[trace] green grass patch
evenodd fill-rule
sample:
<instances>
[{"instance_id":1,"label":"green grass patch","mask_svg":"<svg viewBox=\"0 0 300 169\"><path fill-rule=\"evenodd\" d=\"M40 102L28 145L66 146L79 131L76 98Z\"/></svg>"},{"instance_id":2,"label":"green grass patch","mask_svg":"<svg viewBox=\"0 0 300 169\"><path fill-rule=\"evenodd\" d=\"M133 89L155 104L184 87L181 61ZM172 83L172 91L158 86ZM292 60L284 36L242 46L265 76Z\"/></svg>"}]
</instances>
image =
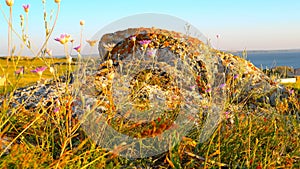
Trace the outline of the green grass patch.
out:
<instances>
[{"instance_id":1,"label":"green grass patch","mask_svg":"<svg viewBox=\"0 0 300 169\"><path fill-rule=\"evenodd\" d=\"M40 80L41 80L50 79L54 78L54 76L50 71L50 66L54 68L56 71L56 75L60 75L59 76L64 74L69 70L69 66L67 62L67 59L63 58L37 58L19 57L15 57L12 59L7 60L4 56L3 58L0 58L0 63L1 67L0 72L0 77L7 77L7 91L10 91L14 89L30 85L35 83ZM36 73L31 72L31 70L33 70L37 68L37 67L41 67L46 65L47 69L43 72L42 77L42 79L40 79L39 75ZM19 68L24 67L24 74L20 75L15 73ZM0 94L4 92L5 85L4 87L3 83L1 87L0 85ZM74 70L75 68L74 64L71 65L71 70Z\"/></svg>"},{"instance_id":2,"label":"green grass patch","mask_svg":"<svg viewBox=\"0 0 300 169\"><path fill-rule=\"evenodd\" d=\"M292 88L296 90L300 93L300 80L299 80L295 83L291 83L283 84L287 87Z\"/></svg>"}]
</instances>

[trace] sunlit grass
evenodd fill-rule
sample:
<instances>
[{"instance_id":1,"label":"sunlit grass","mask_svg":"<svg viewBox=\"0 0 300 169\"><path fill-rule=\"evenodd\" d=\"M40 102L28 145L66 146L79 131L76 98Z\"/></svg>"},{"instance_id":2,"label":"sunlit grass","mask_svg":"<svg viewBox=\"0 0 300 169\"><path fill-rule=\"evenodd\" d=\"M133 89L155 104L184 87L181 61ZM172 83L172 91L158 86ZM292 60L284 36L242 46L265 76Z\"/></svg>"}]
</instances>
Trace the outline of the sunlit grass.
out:
<instances>
[{"instance_id":1,"label":"sunlit grass","mask_svg":"<svg viewBox=\"0 0 300 169\"><path fill-rule=\"evenodd\" d=\"M15 61L10 60L7 66L7 62L5 57L1 58L0 59L0 63L2 67L0 71L0 77L3 77L4 75L8 77L7 82L9 83L8 86L8 91L10 91L14 88L18 88L23 87L34 84L40 80L38 75L30 71L36 69L34 68L45 66L45 63L47 63L57 71L56 73L60 76L66 74L66 73L69 68L68 64L67 63L67 59L63 58L42 58L44 59L37 58L33 59L32 57L31 59L24 57L20 57L20 58L17 65L16 64L16 58ZM42 80L46 80L53 79L54 77L53 73L50 72L50 67L46 67L48 68L43 72L42 79ZM16 70L21 69L19 68L24 67L24 74L16 74ZM4 90L4 86L0 86L0 95ZM75 69L75 65L73 64L72 63L71 68L73 70Z\"/></svg>"},{"instance_id":2,"label":"sunlit grass","mask_svg":"<svg viewBox=\"0 0 300 169\"><path fill-rule=\"evenodd\" d=\"M1 108L2 115L0 120L1 128L0 137L9 139L6 144L12 143L8 154L2 154L0 166L5 168L10 167L21 168L42 168L47 167L56 168L120 168L122 165L131 168L135 166L146 167L148 166L166 168L214 168L222 166L233 168L245 167L250 168L299 168L300 152L300 125L299 113L300 107L299 100L293 96L287 98L280 102L273 109L269 109L271 105L250 101L258 106L257 109L249 108L246 101L238 103L228 102L229 106L229 117L224 119L218 126L211 138L204 143L200 142L199 135L201 130L196 126L177 144L170 151L152 157L133 160L127 159L117 155L118 149L110 152L94 143L85 133L81 127L77 118L72 118L70 114L71 108L69 105L74 98L71 96L59 96L59 100L65 100L57 113L53 113L53 106L47 107L40 106L36 112L32 112L21 106L11 109ZM29 71L37 66L42 66L44 61L36 60L25 61L19 62L19 66L28 66ZM26 70L23 78L33 78L28 82L21 83L26 86L39 80L39 76ZM244 83L237 87L232 86L229 92L242 90ZM46 61L53 63L58 62L66 62L66 59L50 59ZM42 78L54 78L50 72L45 71ZM68 66L60 65L62 72L68 70ZM13 74L15 69L11 69L9 73ZM228 81L229 86L235 84ZM291 103L294 107L288 108ZM12 114L5 112L18 112Z\"/></svg>"},{"instance_id":3,"label":"sunlit grass","mask_svg":"<svg viewBox=\"0 0 300 169\"><path fill-rule=\"evenodd\" d=\"M200 141L201 126L205 118L201 114L195 119L199 124L193 126L192 130L168 151L151 157L135 159L128 159L117 155L123 145L116 145L114 149L110 151L98 145L85 133L77 116L73 116L73 101L81 95L74 95L67 84L63 89L64 95L58 95L56 101L52 100L48 106L40 105L34 109L25 109L27 102L12 106L12 93L21 87L40 84L47 79L57 80L60 75L66 75L70 72L77 70L78 66L73 63L78 63L86 69L89 61L78 61L73 60L71 65L69 51L70 47L69 36L63 35L56 39L65 50L66 58L45 57L40 55L45 52L51 55L46 46L54 27L58 16L60 0L54 0L58 5L56 18L52 27L47 23L51 23L47 17L46 4L43 0L46 41L33 59L24 59L20 57L11 57L0 59L0 77L7 77L7 85L0 86L0 95L7 94L0 107L0 168L218 168L222 167L233 168L300 168L300 110L299 93L292 91L286 98L276 99L276 107L267 103L259 102L260 96L254 91L249 91L248 95L245 100L239 101L239 97L251 80L247 77L237 77L227 81L224 85L228 88L229 98L224 98L227 112L220 112L223 118L217 126L216 130L209 139L204 142ZM80 45L75 48L79 56L82 43L82 33L85 22L80 20ZM30 71L43 66L47 66L41 77ZM205 58L211 58L212 51L222 57L227 54L213 50L205 52ZM11 35L14 27L9 25L9 54L11 54ZM25 71L23 75L16 74L16 70L24 66ZM300 89L300 82L294 84L287 84L287 86ZM158 130L159 125L155 124L145 129ZM93 40L87 40L91 47L96 45L97 41ZM28 39L21 38L26 46L30 48ZM7 0L11 13L13 1ZM50 73L50 67L56 69L55 73ZM163 122L168 116L162 117L158 122ZM116 126L122 130L126 124L122 127L118 122ZM77 79L77 83L83 81L88 79ZM207 106L212 106L212 102L207 102ZM136 70L128 69L131 74ZM11 23L11 14L7 20ZM159 79L152 83L160 83ZM244 71L242 65L239 71ZM100 65L93 65L94 69ZM225 57L234 57L230 54ZM103 105L103 101L98 101Z\"/></svg>"},{"instance_id":4,"label":"sunlit grass","mask_svg":"<svg viewBox=\"0 0 300 169\"><path fill-rule=\"evenodd\" d=\"M291 88L295 88L294 89L299 91L300 94L300 78L299 81L298 79L296 83L291 83L283 84L286 86Z\"/></svg>"}]
</instances>

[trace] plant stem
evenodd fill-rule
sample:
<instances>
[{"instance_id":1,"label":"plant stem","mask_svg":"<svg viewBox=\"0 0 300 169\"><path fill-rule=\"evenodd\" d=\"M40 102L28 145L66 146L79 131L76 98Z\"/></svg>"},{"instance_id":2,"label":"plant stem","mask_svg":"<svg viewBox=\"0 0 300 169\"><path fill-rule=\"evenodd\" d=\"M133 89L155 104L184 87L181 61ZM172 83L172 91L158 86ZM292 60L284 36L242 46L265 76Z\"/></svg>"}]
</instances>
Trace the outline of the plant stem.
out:
<instances>
[{"instance_id":1,"label":"plant stem","mask_svg":"<svg viewBox=\"0 0 300 169\"><path fill-rule=\"evenodd\" d=\"M82 43L83 35L83 26L81 26L80 39L80 47L82 47Z\"/></svg>"},{"instance_id":2,"label":"plant stem","mask_svg":"<svg viewBox=\"0 0 300 169\"><path fill-rule=\"evenodd\" d=\"M47 44L51 35L52 34L57 22L59 13L60 11L60 3L58 3L58 5L56 15L54 22L50 31L46 37L46 39L43 44L42 46L36 55L36 57L40 55L45 47L46 47Z\"/></svg>"},{"instance_id":3,"label":"plant stem","mask_svg":"<svg viewBox=\"0 0 300 169\"><path fill-rule=\"evenodd\" d=\"M12 40L11 36L12 32L12 6L10 6L10 13L9 17L8 30L8 53L7 62L7 66L8 68L8 63L9 59L11 56L11 46Z\"/></svg>"},{"instance_id":4,"label":"plant stem","mask_svg":"<svg viewBox=\"0 0 300 169\"><path fill-rule=\"evenodd\" d=\"M20 39L23 44L27 47L26 43L23 41L23 37L18 34L15 29L11 26L12 27L10 27L12 32L16 35L18 39ZM1 12L4 18L8 25L10 25L10 19L7 18L2 8L1 7L0 5ZM33 54L34 55L35 55L35 51L31 48L33 47L29 48L29 49ZM31 46L33 46L32 43Z\"/></svg>"}]
</instances>

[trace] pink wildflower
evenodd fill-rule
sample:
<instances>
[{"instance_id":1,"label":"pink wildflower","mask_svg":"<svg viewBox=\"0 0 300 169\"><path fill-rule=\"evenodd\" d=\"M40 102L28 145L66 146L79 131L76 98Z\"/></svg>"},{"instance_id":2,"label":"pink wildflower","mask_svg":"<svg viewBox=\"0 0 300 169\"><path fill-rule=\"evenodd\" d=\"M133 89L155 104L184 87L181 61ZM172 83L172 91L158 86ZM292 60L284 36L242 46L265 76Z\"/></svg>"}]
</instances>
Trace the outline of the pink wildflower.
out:
<instances>
[{"instance_id":1,"label":"pink wildflower","mask_svg":"<svg viewBox=\"0 0 300 169\"><path fill-rule=\"evenodd\" d=\"M155 49L150 49L149 51L148 49L147 55L153 58L157 55L156 54L157 50Z\"/></svg>"},{"instance_id":2,"label":"pink wildflower","mask_svg":"<svg viewBox=\"0 0 300 169\"><path fill-rule=\"evenodd\" d=\"M135 42L136 40L136 36L131 36L130 39L131 40Z\"/></svg>"},{"instance_id":3,"label":"pink wildflower","mask_svg":"<svg viewBox=\"0 0 300 169\"><path fill-rule=\"evenodd\" d=\"M140 40L142 41L138 41L141 46L142 44L143 49L146 49L151 42L151 40Z\"/></svg>"},{"instance_id":4,"label":"pink wildflower","mask_svg":"<svg viewBox=\"0 0 300 169\"><path fill-rule=\"evenodd\" d=\"M48 56L52 56L52 50L51 50L47 48L45 51L48 55Z\"/></svg>"},{"instance_id":5,"label":"pink wildflower","mask_svg":"<svg viewBox=\"0 0 300 169\"><path fill-rule=\"evenodd\" d=\"M194 86L190 86L190 89L194 91L196 89L196 85L192 85Z\"/></svg>"},{"instance_id":6,"label":"pink wildflower","mask_svg":"<svg viewBox=\"0 0 300 169\"><path fill-rule=\"evenodd\" d=\"M24 74L24 67L23 67L19 68L19 69L15 71L15 74L20 75Z\"/></svg>"},{"instance_id":7,"label":"pink wildflower","mask_svg":"<svg viewBox=\"0 0 300 169\"><path fill-rule=\"evenodd\" d=\"M209 93L213 90L210 88L209 88L205 91L208 93Z\"/></svg>"},{"instance_id":8,"label":"pink wildflower","mask_svg":"<svg viewBox=\"0 0 300 169\"><path fill-rule=\"evenodd\" d=\"M229 119L229 116L230 112L226 111L225 114L225 118L228 119Z\"/></svg>"},{"instance_id":9,"label":"pink wildflower","mask_svg":"<svg viewBox=\"0 0 300 169\"><path fill-rule=\"evenodd\" d=\"M223 88L227 85L224 83L220 85L219 88L223 89Z\"/></svg>"},{"instance_id":10,"label":"pink wildflower","mask_svg":"<svg viewBox=\"0 0 300 169\"><path fill-rule=\"evenodd\" d=\"M64 44L67 43L70 39L70 35L66 34L61 34L59 38L56 38L54 39L62 44Z\"/></svg>"},{"instance_id":11,"label":"pink wildflower","mask_svg":"<svg viewBox=\"0 0 300 169\"><path fill-rule=\"evenodd\" d=\"M53 112L56 113L61 109L58 107L56 107Z\"/></svg>"},{"instance_id":12,"label":"pink wildflower","mask_svg":"<svg viewBox=\"0 0 300 169\"><path fill-rule=\"evenodd\" d=\"M29 10L30 5L29 4L25 4L24 3L23 8L26 14L27 12L28 14Z\"/></svg>"},{"instance_id":13,"label":"pink wildflower","mask_svg":"<svg viewBox=\"0 0 300 169\"><path fill-rule=\"evenodd\" d=\"M81 50L81 45L80 45L74 48L73 49L77 51L79 54Z\"/></svg>"},{"instance_id":14,"label":"pink wildflower","mask_svg":"<svg viewBox=\"0 0 300 169\"><path fill-rule=\"evenodd\" d=\"M32 73L36 73L41 77L43 72L48 68L44 66L45 67L39 67L33 70L31 70Z\"/></svg>"}]
</instances>

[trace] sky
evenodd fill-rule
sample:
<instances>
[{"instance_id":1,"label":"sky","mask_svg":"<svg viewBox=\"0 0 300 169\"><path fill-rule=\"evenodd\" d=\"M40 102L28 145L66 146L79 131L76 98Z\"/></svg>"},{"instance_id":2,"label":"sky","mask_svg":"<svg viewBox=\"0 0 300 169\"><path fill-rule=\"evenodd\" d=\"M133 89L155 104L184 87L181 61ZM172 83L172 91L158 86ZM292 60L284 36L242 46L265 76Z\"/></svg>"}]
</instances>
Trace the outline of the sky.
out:
<instances>
[{"instance_id":1,"label":"sky","mask_svg":"<svg viewBox=\"0 0 300 169\"><path fill-rule=\"evenodd\" d=\"M100 31L108 25L113 25L120 28L120 19L139 14L150 13L155 13L167 15L175 17L187 22L202 32L215 48L231 51L242 50L268 50L291 49L300 49L300 0L205 0L153 0L149 1L135 0L113 0L115 1L101 0L90 1L84 0L61 0L61 6L56 26L49 40L48 47L53 51L53 55L63 55L64 49L62 45L53 39L64 33L70 34L74 41L75 46L79 44L81 28L83 31L83 41L88 40L93 38ZM43 7L42 0L15 0L13 7L13 26L18 33L21 34L20 23L20 14L26 16L22 6L24 4L30 4L28 16L28 30L29 38L36 51L41 45L45 39L45 35L43 15ZM7 56L8 27L3 14L0 14L0 56ZM47 18L51 26L57 10L57 4L52 0L46 0ZM22 47L22 44L14 34L12 43L16 46L16 53L24 55L35 55ZM5 0L1 0L1 9L7 18L9 14L9 7L6 6ZM161 20L162 24L176 25L176 23ZM86 21L83 30L79 25L80 20ZM147 19L142 19L139 24L147 23ZM49 21L51 13L53 13L52 21ZM160 18L155 22L150 22L160 24Z\"/></svg>"}]
</instances>

